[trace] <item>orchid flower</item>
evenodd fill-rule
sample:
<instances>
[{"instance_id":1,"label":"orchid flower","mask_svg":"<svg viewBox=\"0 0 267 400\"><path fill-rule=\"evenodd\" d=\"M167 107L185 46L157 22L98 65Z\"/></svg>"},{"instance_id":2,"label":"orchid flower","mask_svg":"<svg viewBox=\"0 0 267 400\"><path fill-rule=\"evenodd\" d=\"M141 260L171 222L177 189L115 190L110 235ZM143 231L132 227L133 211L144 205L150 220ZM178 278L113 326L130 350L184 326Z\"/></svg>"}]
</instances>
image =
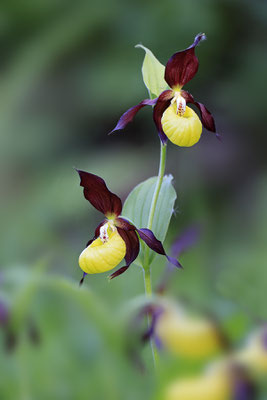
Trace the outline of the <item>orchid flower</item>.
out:
<instances>
[{"instance_id":1,"label":"orchid flower","mask_svg":"<svg viewBox=\"0 0 267 400\"><path fill-rule=\"evenodd\" d=\"M209 368L200 375L186 376L169 383L165 390L164 397L163 395L164 400L190 400L194 399L203 400L250 400L258 398L258 392L254 381L246 371L234 365L226 365L217 366L217 367L210 365Z\"/></svg>"},{"instance_id":2,"label":"orchid flower","mask_svg":"<svg viewBox=\"0 0 267 400\"><path fill-rule=\"evenodd\" d=\"M156 125L161 142L165 145L168 139L175 144L182 147L191 147L199 141L202 131L202 125L209 131L216 132L215 123L211 114L203 104L195 101L193 97L189 92L182 90L183 86L189 82L194 77L197 72L199 64L198 59L195 54L195 48L202 40L206 39L205 34L201 33L196 36L194 41L187 49L177 52L169 59L165 68L165 73L164 78L170 89L164 91L155 99L146 99L128 110L121 116L116 126L111 132L122 129L130 122L131 122L138 111L146 105L154 106L153 114L153 118ZM187 106L188 103L194 104L199 109L201 120L193 109ZM218 134L215 135L220 138Z\"/></svg>"},{"instance_id":3,"label":"orchid flower","mask_svg":"<svg viewBox=\"0 0 267 400\"><path fill-rule=\"evenodd\" d=\"M166 256L168 260L176 266L181 267L180 263L174 258L167 255L161 242L156 238L151 230L145 228L139 229L126 219L120 216L122 209L122 203L120 198L115 194L109 191L104 180L99 176L83 171L77 170L81 179L80 184L84 189L84 197L99 211L105 215L105 219L96 227L94 238L88 242L86 247L81 254L79 258L79 265L84 273L81 283L82 283L86 274L93 274L108 271L114 268L125 258L126 264L110 275L111 279L125 272L137 257L140 249L139 242L139 237L154 251L159 254Z\"/></svg>"}]
</instances>

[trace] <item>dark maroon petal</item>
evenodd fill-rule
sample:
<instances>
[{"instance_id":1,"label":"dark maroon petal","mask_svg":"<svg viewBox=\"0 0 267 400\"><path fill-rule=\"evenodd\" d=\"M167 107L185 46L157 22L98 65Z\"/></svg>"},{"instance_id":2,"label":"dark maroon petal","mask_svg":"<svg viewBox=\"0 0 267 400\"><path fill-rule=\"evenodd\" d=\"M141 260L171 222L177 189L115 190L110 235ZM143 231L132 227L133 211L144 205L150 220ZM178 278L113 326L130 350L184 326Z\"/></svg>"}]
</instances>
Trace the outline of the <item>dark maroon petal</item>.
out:
<instances>
[{"instance_id":1,"label":"dark maroon petal","mask_svg":"<svg viewBox=\"0 0 267 400\"><path fill-rule=\"evenodd\" d=\"M199 64L198 59L195 54L195 48L202 40L206 39L205 34L198 34L195 39L192 45L186 49L176 53L171 57L167 63L165 70L165 79L168 84L171 88L178 86L182 87L194 77L198 69Z\"/></svg>"},{"instance_id":2,"label":"dark maroon petal","mask_svg":"<svg viewBox=\"0 0 267 400\"><path fill-rule=\"evenodd\" d=\"M153 118L156 125L161 142L164 144L166 143L168 139L164 132L163 131L161 122L162 116L164 112L169 106L173 97L173 91L171 90L164 90L166 91L162 92L160 96L159 96L153 111Z\"/></svg>"},{"instance_id":3,"label":"dark maroon petal","mask_svg":"<svg viewBox=\"0 0 267 400\"><path fill-rule=\"evenodd\" d=\"M117 270L109 276L109 278L110 280L120 275L126 271L129 267L130 266L126 266L122 267Z\"/></svg>"},{"instance_id":4,"label":"dark maroon petal","mask_svg":"<svg viewBox=\"0 0 267 400\"><path fill-rule=\"evenodd\" d=\"M117 217L119 218L116 218L115 223L116 227L118 227L122 229L127 231L136 230L136 227L125 218L121 217Z\"/></svg>"},{"instance_id":5,"label":"dark maroon petal","mask_svg":"<svg viewBox=\"0 0 267 400\"><path fill-rule=\"evenodd\" d=\"M114 214L116 216L120 215L122 209L122 205L121 200L118 196L109 191L106 185L104 180L98 176L84 171L77 170L81 179L80 186L84 187L84 196L98 211L102 212L106 216Z\"/></svg>"},{"instance_id":6,"label":"dark maroon petal","mask_svg":"<svg viewBox=\"0 0 267 400\"><path fill-rule=\"evenodd\" d=\"M145 99L137 105L127 110L120 118L116 126L110 133L110 134L117 130L119 130L124 129L126 125L132 121L138 111L145 106L149 105L151 106L155 104L157 100L158 99Z\"/></svg>"},{"instance_id":7,"label":"dark maroon petal","mask_svg":"<svg viewBox=\"0 0 267 400\"><path fill-rule=\"evenodd\" d=\"M214 132L216 132L215 122L213 116L203 104L198 102L195 102L195 105L199 108L201 116L201 119L204 126L207 130Z\"/></svg>"},{"instance_id":8,"label":"dark maroon petal","mask_svg":"<svg viewBox=\"0 0 267 400\"><path fill-rule=\"evenodd\" d=\"M140 244L139 243L139 239L135 231L136 230L129 230L129 231L122 229L118 227L118 232L124 241L126 245L126 254L125 256L126 266L122 267L110 275L109 278L112 279L120 275L126 271L134 260L136 259L139 253Z\"/></svg>"},{"instance_id":9,"label":"dark maroon petal","mask_svg":"<svg viewBox=\"0 0 267 400\"><path fill-rule=\"evenodd\" d=\"M181 93L182 95L185 99L187 103L191 103L198 107L199 111L200 111L201 119L203 126L208 130L212 132L216 133L215 121L212 115L205 106L201 103L195 101L193 97L190 93L186 91L182 91ZM216 134L216 138L217 136L219 140L220 139L220 135Z\"/></svg>"},{"instance_id":10,"label":"dark maroon petal","mask_svg":"<svg viewBox=\"0 0 267 400\"><path fill-rule=\"evenodd\" d=\"M195 103L194 98L188 91L182 90L181 93L182 97L186 100L186 103L190 103L194 104Z\"/></svg>"},{"instance_id":11,"label":"dark maroon petal","mask_svg":"<svg viewBox=\"0 0 267 400\"><path fill-rule=\"evenodd\" d=\"M168 256L165 251L162 244L154 235L152 231L146 228L142 228L144 229L136 229L139 234L141 239L154 251L159 254L164 255L166 256L169 262L180 268L182 268L181 264L175 258L171 257Z\"/></svg>"},{"instance_id":12,"label":"dark maroon petal","mask_svg":"<svg viewBox=\"0 0 267 400\"><path fill-rule=\"evenodd\" d=\"M126 245L126 251L125 260L128 267L137 257L139 253L139 248L140 246L139 239L135 231L135 230L126 231L126 230L119 228L117 228L120 235L124 241Z\"/></svg>"}]
</instances>

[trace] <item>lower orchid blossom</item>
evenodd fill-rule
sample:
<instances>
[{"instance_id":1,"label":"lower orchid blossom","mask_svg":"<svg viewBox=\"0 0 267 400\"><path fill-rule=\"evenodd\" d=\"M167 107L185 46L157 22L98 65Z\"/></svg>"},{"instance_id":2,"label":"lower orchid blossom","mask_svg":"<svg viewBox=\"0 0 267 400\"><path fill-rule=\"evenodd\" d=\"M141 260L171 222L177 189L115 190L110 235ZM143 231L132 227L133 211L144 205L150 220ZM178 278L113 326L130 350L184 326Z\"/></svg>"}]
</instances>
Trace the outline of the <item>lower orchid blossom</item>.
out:
<instances>
[{"instance_id":1,"label":"lower orchid blossom","mask_svg":"<svg viewBox=\"0 0 267 400\"><path fill-rule=\"evenodd\" d=\"M186 376L169 383L162 398L165 400L217 400L250 400L258 398L258 392L254 381L247 372L239 366L228 362L223 362L216 365L210 365L209 368L200 375Z\"/></svg>"},{"instance_id":2,"label":"lower orchid blossom","mask_svg":"<svg viewBox=\"0 0 267 400\"><path fill-rule=\"evenodd\" d=\"M202 40L206 39L205 34L201 33L196 36L194 41L187 49L177 52L169 59L165 68L165 73L164 78L170 89L164 91L155 99L146 99L128 110L122 115L112 132L122 129L130 122L131 122L138 111L146 105L154 106L153 114L153 118L156 125L161 142L165 145L168 139L175 144L182 147L191 147L199 141L202 131L202 124L208 131L216 132L215 123L211 114L203 104L195 101L193 97L189 92L182 90L183 86L191 80L197 72L199 63L195 53L195 48ZM189 103L193 104L199 109L201 121L195 111L187 105ZM215 135L220 138L218 134Z\"/></svg>"},{"instance_id":3,"label":"lower orchid blossom","mask_svg":"<svg viewBox=\"0 0 267 400\"><path fill-rule=\"evenodd\" d=\"M96 227L94 238L88 242L86 247L81 254L79 258L79 265L84 273L81 282L82 284L86 274L94 274L108 271L114 268L125 258L126 264L110 275L111 279L125 272L137 257L140 249L139 242L139 237L154 251L159 254L166 256L168 260L176 266L181 267L180 263L174 258L167 255L161 242L156 238L151 230L145 228L141 229L136 228L131 222L120 216L122 209L122 203L120 198L116 195L110 192L102 178L96 175L83 171L77 170L81 180L80 184L84 189L84 197L99 211L104 214L106 218Z\"/></svg>"}]
</instances>

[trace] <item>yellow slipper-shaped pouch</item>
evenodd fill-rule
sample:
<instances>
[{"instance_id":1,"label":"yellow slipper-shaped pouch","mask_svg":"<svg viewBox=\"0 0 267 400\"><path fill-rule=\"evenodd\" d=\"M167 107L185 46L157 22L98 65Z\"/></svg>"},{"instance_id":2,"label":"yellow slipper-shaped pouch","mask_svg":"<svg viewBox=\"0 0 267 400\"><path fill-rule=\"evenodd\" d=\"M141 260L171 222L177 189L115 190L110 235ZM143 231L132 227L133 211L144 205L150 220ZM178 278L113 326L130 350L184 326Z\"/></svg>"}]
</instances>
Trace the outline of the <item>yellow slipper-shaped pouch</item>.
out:
<instances>
[{"instance_id":1,"label":"yellow slipper-shaped pouch","mask_svg":"<svg viewBox=\"0 0 267 400\"><path fill-rule=\"evenodd\" d=\"M183 116L177 115L177 109L176 104L172 104L164 111L161 121L163 130L166 135L171 142L179 146L184 147L191 147L199 141L202 131L202 124L198 116L190 107L186 106Z\"/></svg>"}]
</instances>

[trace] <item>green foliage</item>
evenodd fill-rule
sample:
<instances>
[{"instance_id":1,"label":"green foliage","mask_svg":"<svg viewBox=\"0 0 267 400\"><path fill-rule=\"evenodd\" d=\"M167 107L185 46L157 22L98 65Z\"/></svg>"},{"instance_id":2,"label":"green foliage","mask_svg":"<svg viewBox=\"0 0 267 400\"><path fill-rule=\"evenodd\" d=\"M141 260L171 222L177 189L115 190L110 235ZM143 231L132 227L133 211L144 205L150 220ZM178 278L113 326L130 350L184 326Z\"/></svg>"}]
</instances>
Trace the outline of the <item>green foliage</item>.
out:
<instances>
[{"instance_id":1,"label":"green foliage","mask_svg":"<svg viewBox=\"0 0 267 400\"><path fill-rule=\"evenodd\" d=\"M125 355L122 335L116 314L122 303L128 311L127 300L144 291L140 268L131 267L125 274L108 284L105 273L88 277L82 290L77 287L81 274L77 261L79 253L102 218L82 197L74 166L103 176L111 190L119 194L128 193L135 183L153 175L157 167L158 142L152 132L153 121L145 116L150 110L141 112L127 132L109 137L105 135L114 126L120 113L143 98L139 60L131 45L143 40L165 61L176 51L190 44L194 35L204 29L209 40L197 50L200 63L198 78L190 82L188 89L214 113L220 132L228 137L221 146L212 137L203 135L198 147L180 150L171 145L168 157L168 167L179 183L179 217L171 225L170 237L174 238L189 224L200 220L203 224L203 239L195 249L182 256L183 271L172 276L170 291L173 296L182 296L196 305L209 306L221 319L229 316L233 307L236 312L226 324L227 332L233 340L239 341L247 335L253 317L266 319L265 295L266 291L266 184L255 194L253 183L261 170L266 176L265 92L261 89L266 81L266 52L262 51L266 34L267 3L244 0L240 14L241 1L203 1L125 2L121 0L96 2L59 0L27 0L23 2L3 0L1 14L1 92L2 98L0 114L1 210L1 247L0 295L15 305L16 325L20 324L18 348L12 353L4 352L4 332L0 328L0 398L7 400L37 399L92 400L100 399L119 400L152 399L153 370L149 345L139 349L146 362L146 372L142 376ZM145 62L162 81L162 89L143 79L154 97L165 89L164 68L147 48L141 47L146 51ZM160 356L160 368L165 370L166 380L185 373L186 365L177 358L165 359L163 350ZM35 347L25 337L27 316L32 316L40 332L41 343ZM47 259L49 270L39 277L35 276L33 260ZM245 112L244 100L252 92L258 103L252 112ZM153 268L153 286L162 270L163 257L158 257ZM252 35L247 33L247 26L257 26ZM158 370L157 378L160 392L162 379ZM228 24L234 17L239 24ZM242 209L247 200L248 209Z\"/></svg>"},{"instance_id":2,"label":"green foliage","mask_svg":"<svg viewBox=\"0 0 267 400\"><path fill-rule=\"evenodd\" d=\"M0 375L0 399L69 399L74 399L82 400L86 399L129 400L148 398L151 390L151 379L148 375L142 376L137 368L134 368L126 348L127 337L123 328L120 309L112 310L109 304L102 298L87 287L79 288L77 282L55 275L48 275L46 271L34 266L30 269L21 265L17 268L13 268L5 274L5 284L0 288L11 297L10 306L12 331L16 338L16 345L11 352L4 347L3 333L0 328L0 369L5 373ZM30 323L34 323L38 336L38 340L34 342L29 334Z\"/></svg>"},{"instance_id":3,"label":"green foliage","mask_svg":"<svg viewBox=\"0 0 267 400\"><path fill-rule=\"evenodd\" d=\"M157 181L157 177L152 177L136 186L131 192L124 203L123 211L123 215L129 219L139 228L147 228L151 204ZM174 188L172 184L173 176L171 175L164 176L163 181L154 215L152 230L156 237L163 242L166 236L172 214L173 214L174 204L177 196ZM136 262L140 265L144 265L144 249L146 245L142 244L142 248L139 256ZM152 262L155 256L155 253L149 250L149 261Z\"/></svg>"},{"instance_id":4,"label":"green foliage","mask_svg":"<svg viewBox=\"0 0 267 400\"><path fill-rule=\"evenodd\" d=\"M164 78L165 67L163 66L149 49L140 44L135 47L137 48L141 48L146 52L142 67L142 73L144 82L148 90L154 97L158 97L162 91L167 90L168 86Z\"/></svg>"},{"instance_id":5,"label":"green foliage","mask_svg":"<svg viewBox=\"0 0 267 400\"><path fill-rule=\"evenodd\" d=\"M244 216L241 223L245 223L245 228L241 233L240 228L240 216L235 214L235 209L231 210L232 216L232 223L235 222L235 229L230 230L228 224L226 227L226 232L224 232L223 242L224 248L219 249L221 250L220 262L223 266L220 272L217 284L219 291L226 297L236 302L250 315L265 321L267 317L267 312L265 304L267 281L267 275L266 262L267 258L266 237L266 228L267 208L266 210L267 195L266 184L267 180L265 176L257 182L253 189L254 197L243 210ZM248 208L250 215L247 211Z\"/></svg>"}]
</instances>

